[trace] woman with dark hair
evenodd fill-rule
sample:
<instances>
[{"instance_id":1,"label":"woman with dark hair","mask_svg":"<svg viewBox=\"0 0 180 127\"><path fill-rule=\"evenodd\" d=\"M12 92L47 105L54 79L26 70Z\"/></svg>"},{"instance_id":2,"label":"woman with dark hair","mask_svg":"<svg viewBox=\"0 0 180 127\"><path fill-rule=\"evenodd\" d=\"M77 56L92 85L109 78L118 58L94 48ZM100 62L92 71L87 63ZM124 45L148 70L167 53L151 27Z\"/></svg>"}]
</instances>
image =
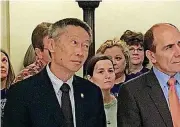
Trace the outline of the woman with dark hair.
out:
<instances>
[{"instance_id":1,"label":"woman with dark hair","mask_svg":"<svg viewBox=\"0 0 180 127\"><path fill-rule=\"evenodd\" d=\"M122 36L119 38L124 41L125 41L128 46L129 50L130 61L129 64L129 72L128 77L131 78L129 79L134 78L150 70L146 67L149 62L149 61L146 56L145 53L143 39L143 34L139 32L134 32L130 30L126 30Z\"/></svg>"},{"instance_id":2,"label":"woman with dark hair","mask_svg":"<svg viewBox=\"0 0 180 127\"><path fill-rule=\"evenodd\" d=\"M116 127L117 125L117 120L116 116L117 110L117 101L114 95L111 94L111 89L114 85L115 81L115 75L113 63L110 57L103 55L94 55L89 61L86 69L87 79L89 80L98 86L99 86L102 92L104 105L105 113L106 115L107 127Z\"/></svg>"},{"instance_id":3,"label":"woman with dark hair","mask_svg":"<svg viewBox=\"0 0 180 127\"><path fill-rule=\"evenodd\" d=\"M7 91L9 88L11 84L15 77L15 75L11 64L10 61L8 54L3 50L1 48L1 125L3 124L2 117L3 119L4 112L4 108L6 101L6 97Z\"/></svg>"}]
</instances>

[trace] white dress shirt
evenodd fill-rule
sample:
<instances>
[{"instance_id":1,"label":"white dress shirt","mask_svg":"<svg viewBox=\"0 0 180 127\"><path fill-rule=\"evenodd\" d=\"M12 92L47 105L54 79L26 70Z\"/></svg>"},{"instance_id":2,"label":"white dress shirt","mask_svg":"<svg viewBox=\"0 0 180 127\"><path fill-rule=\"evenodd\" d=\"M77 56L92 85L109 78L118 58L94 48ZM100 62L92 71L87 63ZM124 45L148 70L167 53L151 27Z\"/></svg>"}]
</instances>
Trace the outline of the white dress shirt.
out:
<instances>
[{"instance_id":1,"label":"white dress shirt","mask_svg":"<svg viewBox=\"0 0 180 127\"><path fill-rule=\"evenodd\" d=\"M67 83L70 87L70 91L69 92L70 98L72 109L73 117L74 127L76 127L76 123L75 110L74 94L74 92L72 84L73 80L73 76L68 80L66 81L68 82L64 82L55 76L51 71L49 67L49 65L47 65L46 68L48 75L52 83L54 90L56 94L56 96L60 106L61 108L61 99L62 93L60 89L63 83Z\"/></svg>"}]
</instances>

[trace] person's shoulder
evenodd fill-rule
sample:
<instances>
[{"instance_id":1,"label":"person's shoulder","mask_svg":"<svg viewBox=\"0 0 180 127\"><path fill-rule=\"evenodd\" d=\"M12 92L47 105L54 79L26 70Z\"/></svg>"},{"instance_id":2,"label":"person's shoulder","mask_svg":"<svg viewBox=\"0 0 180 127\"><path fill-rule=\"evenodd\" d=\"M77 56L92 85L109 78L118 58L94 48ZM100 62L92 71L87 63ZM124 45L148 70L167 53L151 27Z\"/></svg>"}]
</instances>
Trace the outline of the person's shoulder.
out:
<instances>
[{"instance_id":1,"label":"person's shoulder","mask_svg":"<svg viewBox=\"0 0 180 127\"><path fill-rule=\"evenodd\" d=\"M34 86L38 85L39 81L40 79L41 81L41 77L39 72L38 74L30 76L30 77L23 79L22 80L17 82L12 85L15 89L20 89L18 88L23 89L28 89Z\"/></svg>"},{"instance_id":2,"label":"person's shoulder","mask_svg":"<svg viewBox=\"0 0 180 127\"><path fill-rule=\"evenodd\" d=\"M83 87L88 89L89 88L95 89L99 89L99 87L90 81L81 77L75 75L74 78L75 82Z\"/></svg>"},{"instance_id":3,"label":"person's shoulder","mask_svg":"<svg viewBox=\"0 0 180 127\"><path fill-rule=\"evenodd\" d=\"M12 85L12 86L16 86L17 88L20 87L28 87L30 83L31 84L35 84L33 83L36 82L38 78L35 74L34 76L31 76L27 78L23 79L22 80L17 82Z\"/></svg>"},{"instance_id":4,"label":"person's shoulder","mask_svg":"<svg viewBox=\"0 0 180 127\"><path fill-rule=\"evenodd\" d=\"M145 67L142 67L144 68L140 71L143 73L147 72L151 69L149 69Z\"/></svg>"},{"instance_id":5,"label":"person's shoulder","mask_svg":"<svg viewBox=\"0 0 180 127\"><path fill-rule=\"evenodd\" d=\"M148 79L149 76L151 72L149 71L145 73L144 73L139 76L129 80L126 82L122 84L121 88L125 87L128 88L128 89L133 91L142 89L146 86L150 79Z\"/></svg>"},{"instance_id":6,"label":"person's shoulder","mask_svg":"<svg viewBox=\"0 0 180 127\"><path fill-rule=\"evenodd\" d=\"M80 83L83 84L87 85L88 86L94 85L95 84L86 79L76 75L75 74L74 79L75 81Z\"/></svg>"},{"instance_id":7,"label":"person's shoulder","mask_svg":"<svg viewBox=\"0 0 180 127\"><path fill-rule=\"evenodd\" d=\"M32 71L32 69L36 66L35 63L33 63L28 66L22 69L18 75L24 74L25 73L29 73L27 72Z\"/></svg>"},{"instance_id":8,"label":"person's shoulder","mask_svg":"<svg viewBox=\"0 0 180 127\"><path fill-rule=\"evenodd\" d=\"M78 76L74 76L73 82L74 88L74 89L77 93L79 92L84 93L84 96L86 96L86 100L89 100L89 103L93 102L94 103L93 105L96 103L100 103L99 99L100 100L102 100L102 93L100 87L96 85L88 80Z\"/></svg>"},{"instance_id":9,"label":"person's shoulder","mask_svg":"<svg viewBox=\"0 0 180 127\"><path fill-rule=\"evenodd\" d=\"M43 80L39 78L41 78L38 73L37 75L35 75L23 80L11 85L11 87L9 88L7 96L11 98L22 98L20 99L24 98L26 100L32 100L29 98L32 98L34 94L34 93L38 93L41 89L44 84L40 82L42 81L39 80Z\"/></svg>"},{"instance_id":10,"label":"person's shoulder","mask_svg":"<svg viewBox=\"0 0 180 127\"><path fill-rule=\"evenodd\" d=\"M25 68L21 70L17 76L16 76L14 81L12 82L15 83L16 83L20 81L24 80L38 73L38 71L34 69L35 65L33 62L32 64L31 64Z\"/></svg>"}]
</instances>

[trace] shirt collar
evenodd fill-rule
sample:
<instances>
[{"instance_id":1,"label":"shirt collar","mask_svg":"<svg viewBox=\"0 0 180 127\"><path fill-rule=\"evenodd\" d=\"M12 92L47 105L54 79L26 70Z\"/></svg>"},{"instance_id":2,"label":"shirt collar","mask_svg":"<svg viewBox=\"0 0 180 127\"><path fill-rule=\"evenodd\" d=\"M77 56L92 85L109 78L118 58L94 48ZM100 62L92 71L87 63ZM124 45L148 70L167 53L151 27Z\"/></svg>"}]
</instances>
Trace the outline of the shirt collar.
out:
<instances>
[{"instance_id":1,"label":"shirt collar","mask_svg":"<svg viewBox=\"0 0 180 127\"><path fill-rule=\"evenodd\" d=\"M153 67L153 70L160 83L160 86L162 84L165 88L167 85L167 83L170 78L170 76L162 72L155 67ZM180 84L180 72L176 73L174 77L177 81L178 83L176 84Z\"/></svg>"},{"instance_id":2,"label":"shirt collar","mask_svg":"<svg viewBox=\"0 0 180 127\"><path fill-rule=\"evenodd\" d=\"M51 81L56 94L58 93L60 89L63 84L63 83L67 83L70 87L70 92L72 90L73 92L73 88L72 84L73 80L73 76L68 80L65 82L64 82L53 74L50 69L49 67L49 63L46 67L47 72L49 77Z\"/></svg>"},{"instance_id":3,"label":"shirt collar","mask_svg":"<svg viewBox=\"0 0 180 127\"><path fill-rule=\"evenodd\" d=\"M174 77L177 81L180 86L180 72L178 72Z\"/></svg>"}]
</instances>

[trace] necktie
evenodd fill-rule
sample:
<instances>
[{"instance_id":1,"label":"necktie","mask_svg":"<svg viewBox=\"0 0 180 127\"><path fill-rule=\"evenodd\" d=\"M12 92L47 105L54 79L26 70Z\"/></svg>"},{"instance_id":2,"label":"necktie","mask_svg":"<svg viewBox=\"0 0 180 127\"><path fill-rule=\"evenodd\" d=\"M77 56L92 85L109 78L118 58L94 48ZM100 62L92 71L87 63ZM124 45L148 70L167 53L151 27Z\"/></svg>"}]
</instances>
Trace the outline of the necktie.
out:
<instances>
[{"instance_id":1,"label":"necktie","mask_svg":"<svg viewBox=\"0 0 180 127\"><path fill-rule=\"evenodd\" d=\"M63 84L60 89L62 91L61 104L62 111L65 118L66 127L74 127L73 120L72 110L71 103L69 95L69 92L70 88L68 84L64 83Z\"/></svg>"},{"instance_id":2,"label":"necktie","mask_svg":"<svg viewBox=\"0 0 180 127\"><path fill-rule=\"evenodd\" d=\"M175 86L176 80L175 78L171 78L168 80L169 90L169 94L168 92L169 100L169 106L171 114L174 127L180 127L180 104L176 91Z\"/></svg>"}]
</instances>

